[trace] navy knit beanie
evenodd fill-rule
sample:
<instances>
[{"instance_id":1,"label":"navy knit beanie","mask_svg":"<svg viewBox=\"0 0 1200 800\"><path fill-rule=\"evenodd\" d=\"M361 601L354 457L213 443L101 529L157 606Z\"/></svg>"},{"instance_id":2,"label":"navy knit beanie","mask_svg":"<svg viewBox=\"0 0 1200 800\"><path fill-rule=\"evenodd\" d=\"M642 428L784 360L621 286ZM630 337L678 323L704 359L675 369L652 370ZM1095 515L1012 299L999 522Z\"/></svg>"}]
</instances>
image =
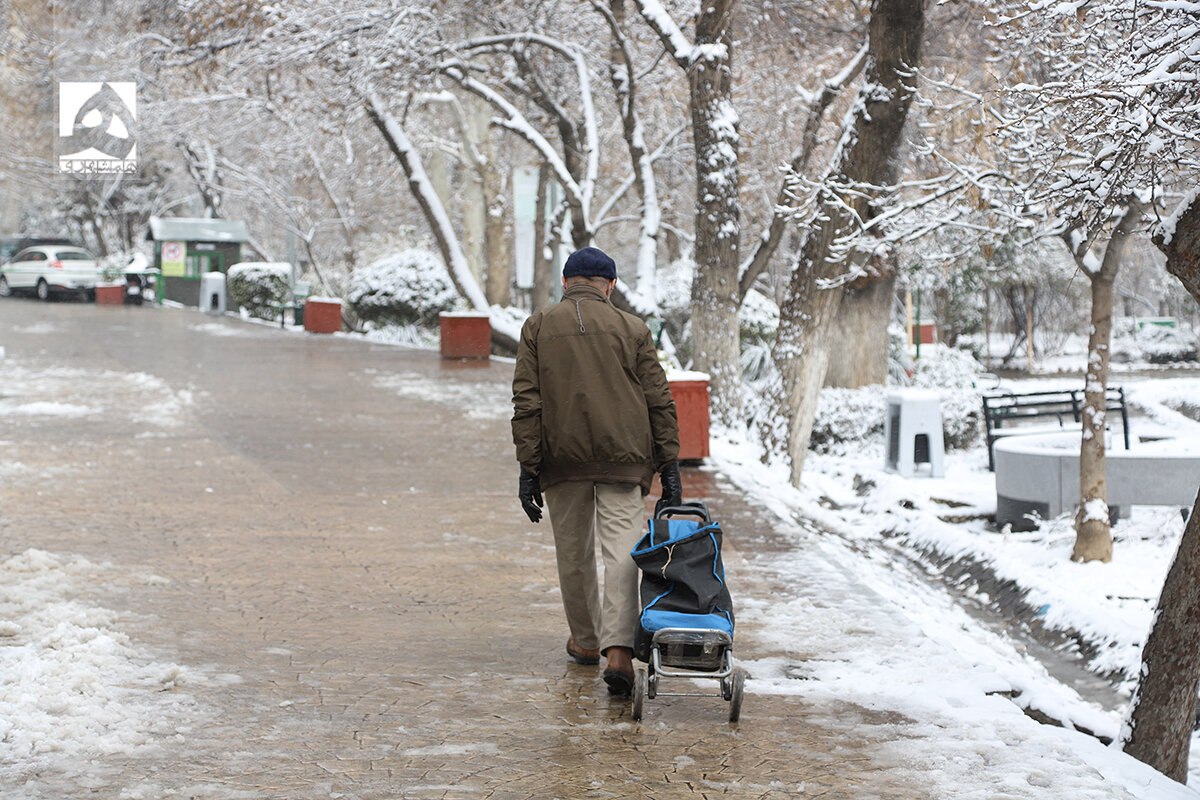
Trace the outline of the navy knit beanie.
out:
<instances>
[{"instance_id":1,"label":"navy knit beanie","mask_svg":"<svg viewBox=\"0 0 1200 800\"><path fill-rule=\"evenodd\" d=\"M585 247L570 254L563 268L563 277L567 278L575 276L598 277L613 281L617 278L614 260L601 250L594 247Z\"/></svg>"}]
</instances>

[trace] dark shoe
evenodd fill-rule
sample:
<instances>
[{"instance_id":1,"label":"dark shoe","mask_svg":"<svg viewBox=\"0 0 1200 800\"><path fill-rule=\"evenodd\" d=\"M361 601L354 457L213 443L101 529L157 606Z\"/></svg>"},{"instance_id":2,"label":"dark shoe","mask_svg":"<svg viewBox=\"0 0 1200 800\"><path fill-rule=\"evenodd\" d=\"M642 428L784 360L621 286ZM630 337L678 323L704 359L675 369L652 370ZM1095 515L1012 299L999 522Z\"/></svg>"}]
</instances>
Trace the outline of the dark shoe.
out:
<instances>
[{"instance_id":1,"label":"dark shoe","mask_svg":"<svg viewBox=\"0 0 1200 800\"><path fill-rule=\"evenodd\" d=\"M632 661L632 649L625 647L610 647L607 651L607 664L602 676L607 685L610 694L619 695L628 695L632 690L634 675Z\"/></svg>"},{"instance_id":2,"label":"dark shoe","mask_svg":"<svg viewBox=\"0 0 1200 800\"><path fill-rule=\"evenodd\" d=\"M569 638L566 647L566 652L576 663L584 665L595 665L599 663L599 658L600 654L598 649L586 649L578 647L572 638Z\"/></svg>"}]
</instances>

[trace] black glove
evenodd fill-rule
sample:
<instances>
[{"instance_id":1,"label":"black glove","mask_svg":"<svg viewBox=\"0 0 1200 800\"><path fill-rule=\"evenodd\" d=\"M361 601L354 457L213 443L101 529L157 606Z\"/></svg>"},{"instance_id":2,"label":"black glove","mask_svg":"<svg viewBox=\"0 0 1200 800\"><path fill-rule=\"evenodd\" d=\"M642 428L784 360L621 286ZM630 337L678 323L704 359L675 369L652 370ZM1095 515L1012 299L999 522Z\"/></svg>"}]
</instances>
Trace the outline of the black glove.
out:
<instances>
[{"instance_id":1,"label":"black glove","mask_svg":"<svg viewBox=\"0 0 1200 800\"><path fill-rule=\"evenodd\" d=\"M524 510L531 522L538 523L543 515L541 509L543 505L539 475L522 468L520 474L518 496Z\"/></svg>"},{"instance_id":2,"label":"black glove","mask_svg":"<svg viewBox=\"0 0 1200 800\"><path fill-rule=\"evenodd\" d=\"M672 462L663 468L660 473L660 479L662 487L662 495L655 507L655 516L657 517L661 510L666 507L679 506L682 502L682 483L678 463Z\"/></svg>"}]
</instances>

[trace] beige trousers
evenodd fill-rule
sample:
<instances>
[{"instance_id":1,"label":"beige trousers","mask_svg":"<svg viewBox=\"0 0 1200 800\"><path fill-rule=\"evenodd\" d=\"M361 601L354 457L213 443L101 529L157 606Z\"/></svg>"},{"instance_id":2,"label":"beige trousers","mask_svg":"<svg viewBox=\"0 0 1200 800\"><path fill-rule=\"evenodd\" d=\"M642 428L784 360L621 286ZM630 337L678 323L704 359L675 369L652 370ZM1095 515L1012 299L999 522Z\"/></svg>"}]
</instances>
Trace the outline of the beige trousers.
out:
<instances>
[{"instance_id":1,"label":"beige trousers","mask_svg":"<svg viewBox=\"0 0 1200 800\"><path fill-rule=\"evenodd\" d=\"M547 488L544 492L554 537L561 595L571 635L579 647L589 649L599 647L602 651L614 646L632 647L639 613L639 572L629 553L641 537L641 517L644 511L643 496L639 485L567 481ZM596 559L596 544L600 547L604 567L603 590L599 586Z\"/></svg>"}]
</instances>

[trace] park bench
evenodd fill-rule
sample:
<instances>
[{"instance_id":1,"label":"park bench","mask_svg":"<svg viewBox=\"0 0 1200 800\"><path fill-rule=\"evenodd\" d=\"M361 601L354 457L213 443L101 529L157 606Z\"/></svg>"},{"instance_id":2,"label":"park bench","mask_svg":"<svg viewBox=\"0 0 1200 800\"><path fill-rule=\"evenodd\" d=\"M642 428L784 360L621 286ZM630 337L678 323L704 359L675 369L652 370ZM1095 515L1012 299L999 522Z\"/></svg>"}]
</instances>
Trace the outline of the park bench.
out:
<instances>
[{"instance_id":1,"label":"park bench","mask_svg":"<svg viewBox=\"0 0 1200 800\"><path fill-rule=\"evenodd\" d=\"M990 472L995 470L994 444L997 439L1015 435L1059 433L1066 429L1080 429L1084 395L1084 389L1029 392L995 391L984 393L982 399ZM1120 412L1126 451L1130 448L1130 437L1127 405L1123 387L1107 387L1106 392L1105 412ZM1056 425L1028 425L1041 419L1055 419Z\"/></svg>"}]
</instances>

